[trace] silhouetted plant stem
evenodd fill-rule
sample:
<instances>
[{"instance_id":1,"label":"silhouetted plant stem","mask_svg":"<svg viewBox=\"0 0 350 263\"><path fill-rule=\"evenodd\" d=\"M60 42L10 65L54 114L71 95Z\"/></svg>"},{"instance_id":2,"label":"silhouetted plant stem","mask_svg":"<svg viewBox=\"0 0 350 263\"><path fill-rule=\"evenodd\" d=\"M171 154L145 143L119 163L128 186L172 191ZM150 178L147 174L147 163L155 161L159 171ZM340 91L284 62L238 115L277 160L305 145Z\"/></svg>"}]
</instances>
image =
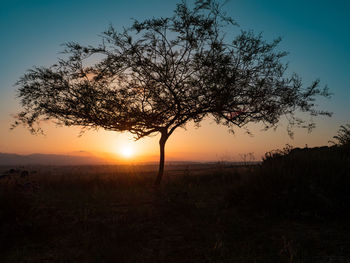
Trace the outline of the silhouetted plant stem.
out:
<instances>
[{"instance_id":1,"label":"silhouetted plant stem","mask_svg":"<svg viewBox=\"0 0 350 263\"><path fill-rule=\"evenodd\" d=\"M159 141L160 151L160 156L159 169L157 177L155 182L155 186L159 186L161 182L163 174L164 174L165 153L165 144L169 136L169 135L166 130L162 132L161 133L161 137Z\"/></svg>"}]
</instances>

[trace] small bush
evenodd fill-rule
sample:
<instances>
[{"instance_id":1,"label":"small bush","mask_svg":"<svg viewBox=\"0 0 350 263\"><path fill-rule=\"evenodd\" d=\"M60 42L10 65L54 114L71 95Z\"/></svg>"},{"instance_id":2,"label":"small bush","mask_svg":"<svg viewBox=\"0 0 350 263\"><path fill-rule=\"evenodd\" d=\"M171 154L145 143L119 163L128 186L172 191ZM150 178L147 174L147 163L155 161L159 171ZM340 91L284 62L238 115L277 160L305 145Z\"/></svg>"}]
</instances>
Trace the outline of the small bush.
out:
<instances>
[{"instance_id":1,"label":"small bush","mask_svg":"<svg viewBox=\"0 0 350 263\"><path fill-rule=\"evenodd\" d=\"M337 135L333 136L333 139L335 139L335 141L329 141L335 145L342 146L350 147L350 124L345 124L347 125L341 125L339 131L338 129Z\"/></svg>"},{"instance_id":2,"label":"small bush","mask_svg":"<svg viewBox=\"0 0 350 263\"><path fill-rule=\"evenodd\" d=\"M233 205L237 204L246 211L265 214L295 217L324 217L344 215L348 213L348 207L350 207L350 152L345 148L338 147L298 148L293 149L289 146L283 149L267 153L261 165L247 183L234 188L229 197L229 202Z\"/></svg>"}]
</instances>

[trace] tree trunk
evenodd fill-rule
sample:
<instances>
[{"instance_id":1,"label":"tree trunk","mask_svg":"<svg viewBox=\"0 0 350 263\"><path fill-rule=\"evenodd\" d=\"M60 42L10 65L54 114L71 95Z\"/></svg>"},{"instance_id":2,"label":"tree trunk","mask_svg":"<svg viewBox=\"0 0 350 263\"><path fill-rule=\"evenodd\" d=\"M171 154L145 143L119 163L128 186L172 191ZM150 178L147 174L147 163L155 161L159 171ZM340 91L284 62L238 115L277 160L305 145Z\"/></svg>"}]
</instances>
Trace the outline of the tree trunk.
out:
<instances>
[{"instance_id":1,"label":"tree trunk","mask_svg":"<svg viewBox=\"0 0 350 263\"><path fill-rule=\"evenodd\" d=\"M159 169L157 177L155 182L155 186L159 186L161 182L163 175L164 171L165 157L165 144L169 136L167 133L167 131L166 130L161 133L161 137L159 141L160 149L160 156Z\"/></svg>"}]
</instances>

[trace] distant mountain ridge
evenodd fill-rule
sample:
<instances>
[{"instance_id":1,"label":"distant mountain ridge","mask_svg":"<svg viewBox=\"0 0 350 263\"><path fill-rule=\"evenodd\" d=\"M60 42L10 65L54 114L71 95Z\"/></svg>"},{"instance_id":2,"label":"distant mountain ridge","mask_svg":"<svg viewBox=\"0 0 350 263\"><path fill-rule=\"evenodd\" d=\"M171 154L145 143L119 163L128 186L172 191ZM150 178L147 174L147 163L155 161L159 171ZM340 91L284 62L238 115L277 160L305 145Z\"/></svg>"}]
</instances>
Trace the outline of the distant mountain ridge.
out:
<instances>
[{"instance_id":1,"label":"distant mountain ridge","mask_svg":"<svg viewBox=\"0 0 350 263\"><path fill-rule=\"evenodd\" d=\"M109 163L105 160L91 155L86 155L82 156L74 155L47 154L33 154L25 155L6 153L0 153L0 165L85 165L89 165L104 164Z\"/></svg>"}]
</instances>

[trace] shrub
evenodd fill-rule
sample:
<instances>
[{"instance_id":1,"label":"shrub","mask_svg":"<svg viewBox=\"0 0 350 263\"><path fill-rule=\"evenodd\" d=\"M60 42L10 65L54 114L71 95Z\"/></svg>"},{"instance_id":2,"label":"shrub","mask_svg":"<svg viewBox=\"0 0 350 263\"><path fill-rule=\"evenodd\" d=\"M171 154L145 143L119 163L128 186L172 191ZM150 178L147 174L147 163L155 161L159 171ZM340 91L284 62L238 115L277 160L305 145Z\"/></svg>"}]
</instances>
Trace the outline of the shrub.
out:
<instances>
[{"instance_id":1,"label":"shrub","mask_svg":"<svg viewBox=\"0 0 350 263\"><path fill-rule=\"evenodd\" d=\"M335 145L341 146L345 146L349 147L350 145L350 124L345 124L347 125L341 125L339 131L338 129L337 135L333 136L333 137L336 141L337 142L331 141L329 141Z\"/></svg>"},{"instance_id":2,"label":"shrub","mask_svg":"<svg viewBox=\"0 0 350 263\"><path fill-rule=\"evenodd\" d=\"M304 148L305 149L293 148L288 145L283 149L270 152L266 154L260 167L256 169L255 173L248 182L243 185L235 187L229 198L229 202L233 205L238 204L243 210L255 213L260 213L284 216L299 217L325 217L343 215L347 214L350 203L350 153L349 149L334 146L330 147Z\"/></svg>"}]
</instances>

